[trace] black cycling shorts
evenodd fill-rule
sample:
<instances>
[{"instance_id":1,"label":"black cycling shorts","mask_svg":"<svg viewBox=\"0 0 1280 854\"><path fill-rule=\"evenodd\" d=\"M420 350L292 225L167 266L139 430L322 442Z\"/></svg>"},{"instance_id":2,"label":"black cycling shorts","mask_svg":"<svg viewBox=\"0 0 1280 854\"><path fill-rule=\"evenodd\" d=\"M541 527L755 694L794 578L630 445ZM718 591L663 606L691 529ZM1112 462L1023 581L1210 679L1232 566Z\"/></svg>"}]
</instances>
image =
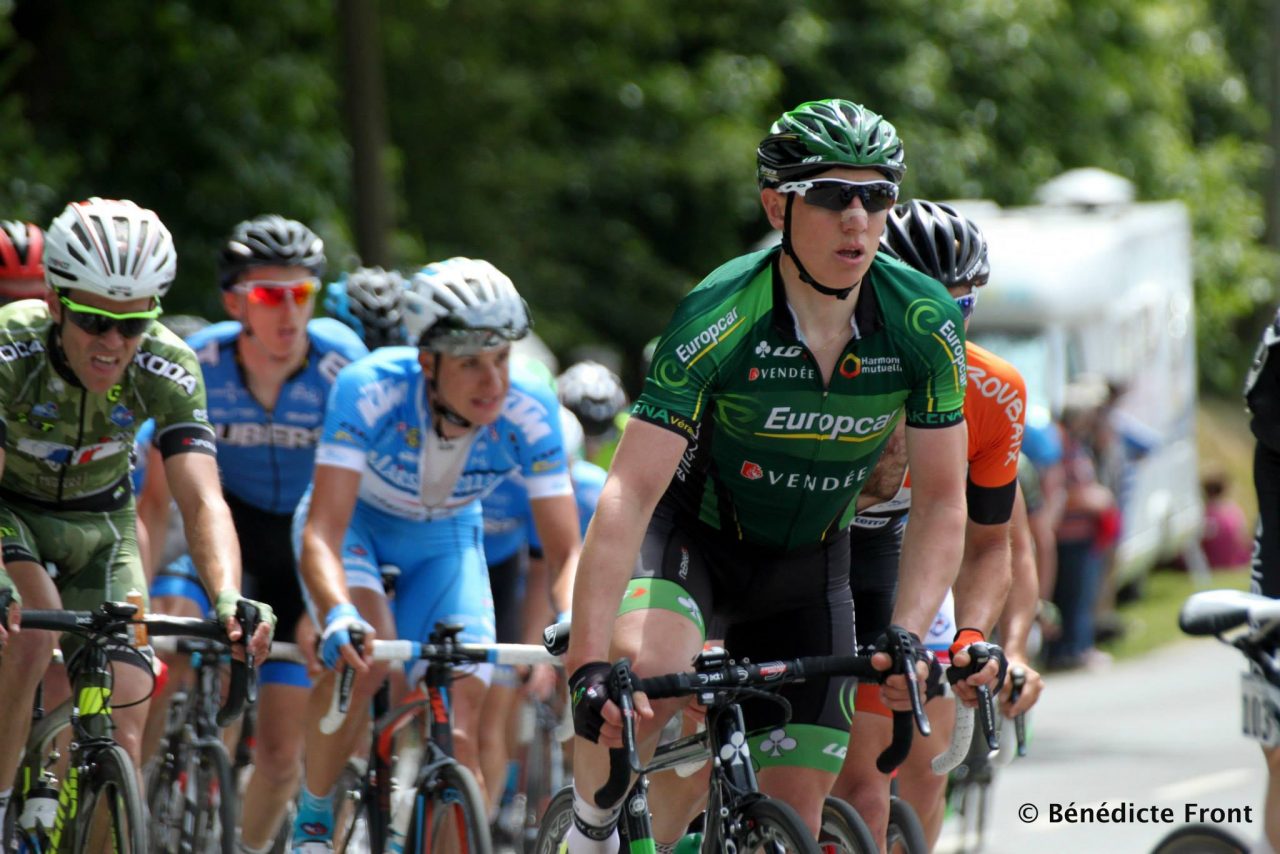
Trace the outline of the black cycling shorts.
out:
<instances>
[{"instance_id":1,"label":"black cycling shorts","mask_svg":"<svg viewBox=\"0 0 1280 854\"><path fill-rule=\"evenodd\" d=\"M731 657L755 662L831 654L846 655L855 652L847 531L811 548L780 554L728 539L703 524L659 506L648 528L621 613L654 607L681 613L702 627L705 637L721 636ZM851 679L817 679L783 688L778 693L792 704L791 724L835 730L827 739L847 738L852 708ZM753 699L742 703L747 729L780 732L784 714L777 703ZM788 750L792 738L779 736L764 751L775 759ZM843 755L843 747L831 747L829 756ZM755 758L768 765L768 756ZM760 751L753 741L753 757Z\"/></svg>"},{"instance_id":2,"label":"black cycling shorts","mask_svg":"<svg viewBox=\"0 0 1280 854\"><path fill-rule=\"evenodd\" d=\"M875 529L851 528L849 541L851 554L850 581L853 599L857 641L860 648L871 645L890 626L894 606L905 521L905 516Z\"/></svg>"},{"instance_id":3,"label":"black cycling shorts","mask_svg":"<svg viewBox=\"0 0 1280 854\"><path fill-rule=\"evenodd\" d=\"M276 639L294 642L296 627L305 610L291 538L292 514L273 514L248 504L229 494L225 494L240 544L242 567L242 596L269 604L277 617Z\"/></svg>"}]
</instances>

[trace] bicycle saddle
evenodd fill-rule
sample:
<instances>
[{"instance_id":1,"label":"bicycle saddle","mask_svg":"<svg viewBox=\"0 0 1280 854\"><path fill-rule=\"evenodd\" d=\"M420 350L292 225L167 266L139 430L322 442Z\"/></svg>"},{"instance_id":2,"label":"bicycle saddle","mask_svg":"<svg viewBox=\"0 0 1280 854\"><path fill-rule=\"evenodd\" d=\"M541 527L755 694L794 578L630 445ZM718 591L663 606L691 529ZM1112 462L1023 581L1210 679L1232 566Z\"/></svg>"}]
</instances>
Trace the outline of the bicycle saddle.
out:
<instances>
[{"instance_id":1,"label":"bicycle saddle","mask_svg":"<svg viewBox=\"0 0 1280 854\"><path fill-rule=\"evenodd\" d=\"M1186 600L1179 614L1179 626L1184 633L1191 635L1215 635L1246 624L1251 621L1256 623L1280 619L1280 601L1238 590L1219 589L1195 593Z\"/></svg>"}]
</instances>

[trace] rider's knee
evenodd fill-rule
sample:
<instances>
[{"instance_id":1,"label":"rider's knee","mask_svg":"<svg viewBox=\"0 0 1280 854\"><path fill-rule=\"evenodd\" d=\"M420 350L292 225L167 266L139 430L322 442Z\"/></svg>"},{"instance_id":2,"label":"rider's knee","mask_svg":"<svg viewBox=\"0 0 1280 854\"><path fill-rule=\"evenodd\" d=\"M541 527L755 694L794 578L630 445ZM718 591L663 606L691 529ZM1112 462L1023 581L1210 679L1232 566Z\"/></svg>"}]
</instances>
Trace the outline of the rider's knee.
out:
<instances>
[{"instance_id":1,"label":"rider's knee","mask_svg":"<svg viewBox=\"0 0 1280 854\"><path fill-rule=\"evenodd\" d=\"M9 684L32 685L38 683L51 661L56 642L54 634L50 632L32 630L18 633L10 636L5 645L0 672Z\"/></svg>"}]
</instances>

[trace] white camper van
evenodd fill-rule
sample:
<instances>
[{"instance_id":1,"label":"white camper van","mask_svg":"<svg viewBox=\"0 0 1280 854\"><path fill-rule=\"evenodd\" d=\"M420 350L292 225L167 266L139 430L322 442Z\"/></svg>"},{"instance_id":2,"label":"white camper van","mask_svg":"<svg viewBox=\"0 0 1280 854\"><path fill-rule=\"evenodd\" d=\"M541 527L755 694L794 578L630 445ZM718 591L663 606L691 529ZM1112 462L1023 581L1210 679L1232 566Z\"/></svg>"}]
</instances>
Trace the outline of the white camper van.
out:
<instances>
[{"instance_id":1,"label":"white camper van","mask_svg":"<svg viewBox=\"0 0 1280 854\"><path fill-rule=\"evenodd\" d=\"M1127 388L1116 407L1124 418L1154 437L1154 449L1138 461L1124 507L1125 525L1117 550L1119 585L1138 585L1153 565L1178 555L1198 538L1202 516L1195 437L1196 373L1191 236L1188 213L1180 202L1133 203L1131 186L1122 178L1092 168L1069 172L1042 187L1039 206L1003 209L987 201L953 203L983 229L989 244L991 277L972 320L969 337L1015 364L1026 379L1032 411L1059 413L1066 384L1087 374Z\"/></svg>"}]
</instances>

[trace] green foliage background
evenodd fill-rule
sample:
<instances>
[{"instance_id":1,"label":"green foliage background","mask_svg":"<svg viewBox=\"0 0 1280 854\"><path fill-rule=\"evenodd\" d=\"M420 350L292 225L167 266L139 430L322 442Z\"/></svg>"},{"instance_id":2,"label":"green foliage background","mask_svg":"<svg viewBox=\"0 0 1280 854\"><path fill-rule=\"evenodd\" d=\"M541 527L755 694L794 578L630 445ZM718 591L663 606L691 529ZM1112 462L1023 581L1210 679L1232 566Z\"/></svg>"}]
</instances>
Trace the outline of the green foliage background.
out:
<instances>
[{"instance_id":1,"label":"green foliage background","mask_svg":"<svg viewBox=\"0 0 1280 854\"><path fill-rule=\"evenodd\" d=\"M533 304L540 334L562 354L576 345L607 342L634 357L668 317L675 300L713 266L747 247L766 231L753 180L754 147L776 114L802 100L837 95L864 102L894 120L908 145L907 197L988 197L1006 205L1031 203L1036 186L1069 167L1096 165L1132 179L1141 199L1182 198L1195 225L1201 377L1209 387L1234 392L1260 321L1275 299L1277 258L1264 247L1271 59L1264 25L1272 4L1259 0L917 0L877 5L856 0L619 0L587 4L565 0L381 0L380 12L390 132L389 172L394 182L397 263L407 267L458 253L486 257L510 274ZM216 313L211 258L220 238L237 220L269 210L310 221L326 238L335 270L352 267L350 152L342 116L341 56L335 0L259 2L0 0L0 215L46 222L69 200L93 194L133 198L158 210L180 241L180 277L170 308Z\"/></svg>"}]
</instances>

